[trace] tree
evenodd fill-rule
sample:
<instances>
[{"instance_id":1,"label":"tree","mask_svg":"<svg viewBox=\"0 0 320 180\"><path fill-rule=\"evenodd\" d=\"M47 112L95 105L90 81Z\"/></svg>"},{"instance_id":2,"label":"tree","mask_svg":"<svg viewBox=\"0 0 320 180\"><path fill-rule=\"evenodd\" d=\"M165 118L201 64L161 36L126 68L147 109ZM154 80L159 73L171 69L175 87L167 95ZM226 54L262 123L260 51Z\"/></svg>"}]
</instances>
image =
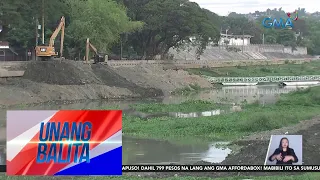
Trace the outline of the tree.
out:
<instances>
[{"instance_id":1,"label":"tree","mask_svg":"<svg viewBox=\"0 0 320 180\"><path fill-rule=\"evenodd\" d=\"M303 42L307 47L308 49L308 53L315 55L319 55L320 53L320 23L319 21L315 21L312 19L307 21L307 25L309 33L308 36L304 37Z\"/></svg>"},{"instance_id":2,"label":"tree","mask_svg":"<svg viewBox=\"0 0 320 180\"><path fill-rule=\"evenodd\" d=\"M247 18L243 17L235 17L237 18L229 17L225 17L222 21L222 27L223 31L227 27L229 28L228 35L229 33L232 34L239 35L246 34L251 35L254 37L250 41L254 44L258 44L262 43L261 37L262 31L258 24L257 24L253 21L249 21Z\"/></svg>"},{"instance_id":3,"label":"tree","mask_svg":"<svg viewBox=\"0 0 320 180\"><path fill-rule=\"evenodd\" d=\"M306 23L307 22L303 19L298 19L297 21L293 21L293 29L296 33L300 33L304 35L308 35L308 31Z\"/></svg>"},{"instance_id":4,"label":"tree","mask_svg":"<svg viewBox=\"0 0 320 180\"><path fill-rule=\"evenodd\" d=\"M2 34L1 39L9 42L11 46L15 48L19 52L20 50L24 51L24 49L30 49L36 45L35 36L36 20L40 18L42 14L42 0L27 0L23 1L15 0L3 0L3 3L1 0L0 13L0 20L4 27L4 31L0 34ZM44 10L45 20L46 40L51 36L52 29L55 29L56 23L66 11L67 7L63 0L59 0L57 1L45 1Z\"/></svg>"},{"instance_id":5,"label":"tree","mask_svg":"<svg viewBox=\"0 0 320 180\"><path fill-rule=\"evenodd\" d=\"M123 2L128 9L128 13L132 19L146 23L142 30L131 34L128 37L128 41L134 48L137 53L142 56L143 59L149 58L153 58L154 56L159 54L163 56L168 52L171 47L178 47L184 43L190 41L189 37L195 37L197 41L202 43L196 43L202 47L210 41L218 41L219 37L219 27L215 25L216 21L215 18L217 17L214 13L201 9L198 4L185 0L143 0L141 1L134 0Z\"/></svg>"},{"instance_id":6,"label":"tree","mask_svg":"<svg viewBox=\"0 0 320 180\"><path fill-rule=\"evenodd\" d=\"M34 32L33 34L29 32L30 27L34 27L32 22L32 18L34 14L32 13L34 7L31 6L30 0L23 1L15 0L5 0L1 2L0 1L1 6L0 7L0 19L2 26L3 24L3 29L1 39L7 41L9 41L12 46L15 47L25 47L29 45L29 42L34 35Z\"/></svg>"},{"instance_id":7,"label":"tree","mask_svg":"<svg viewBox=\"0 0 320 180\"><path fill-rule=\"evenodd\" d=\"M142 27L143 24L141 22L131 21L127 16L125 7L113 1L97 0L77 1L79 0L68 0L68 4L71 12L71 22L68 29L69 33L72 34L73 41L84 43L86 38L90 38L90 41L100 50L106 52L110 50L112 44L119 40L121 34L125 32L131 32L138 29Z\"/></svg>"}]
</instances>

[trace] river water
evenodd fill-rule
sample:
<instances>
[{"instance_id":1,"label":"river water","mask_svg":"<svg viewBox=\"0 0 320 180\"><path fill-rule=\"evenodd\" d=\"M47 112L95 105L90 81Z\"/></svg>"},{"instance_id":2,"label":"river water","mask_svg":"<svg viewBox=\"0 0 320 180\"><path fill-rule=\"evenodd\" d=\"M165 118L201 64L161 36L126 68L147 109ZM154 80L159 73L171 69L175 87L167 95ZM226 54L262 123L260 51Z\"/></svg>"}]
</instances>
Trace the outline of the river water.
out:
<instances>
[{"instance_id":1,"label":"river water","mask_svg":"<svg viewBox=\"0 0 320 180\"><path fill-rule=\"evenodd\" d=\"M123 150L125 155L124 162L126 164L161 163L165 164L172 163L186 164L196 162L201 160L216 163L223 161L232 150L216 145L222 142L216 142L206 143L202 145L179 145L166 142L150 140L138 139L127 137L123 137ZM301 87L293 86L287 86L282 88L278 86L245 86L243 87L223 87L219 89L215 89L201 92L197 94L193 94L186 96L177 96L165 97L161 102L166 104L175 103L173 104L180 103L187 100L202 100L213 101L217 103L229 104L234 103L240 103L245 102L250 103L258 101L259 103L268 104L276 102L280 94L297 90L299 88L308 88L305 86ZM31 107L22 106L11 109L42 110L73 109L99 109L107 107L118 107L124 110L128 109L130 104L141 103L141 101L90 101L86 102L83 102L71 104L47 104L35 105ZM5 162L5 152L4 150L6 133L5 124L6 110L0 110L0 164ZM193 117L218 115L227 111L219 109L215 109L211 111L183 113L175 112L168 113L167 115L179 118L180 117Z\"/></svg>"}]
</instances>

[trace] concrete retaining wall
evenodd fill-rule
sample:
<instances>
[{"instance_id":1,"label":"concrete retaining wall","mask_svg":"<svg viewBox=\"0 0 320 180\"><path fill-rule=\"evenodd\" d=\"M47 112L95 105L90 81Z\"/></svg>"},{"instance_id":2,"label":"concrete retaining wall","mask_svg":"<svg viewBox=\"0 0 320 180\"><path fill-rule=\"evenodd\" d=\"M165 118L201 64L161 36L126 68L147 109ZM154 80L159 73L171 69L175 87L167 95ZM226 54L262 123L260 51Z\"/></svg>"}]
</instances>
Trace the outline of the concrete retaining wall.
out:
<instances>
[{"instance_id":1,"label":"concrete retaining wall","mask_svg":"<svg viewBox=\"0 0 320 180\"><path fill-rule=\"evenodd\" d=\"M256 45L240 46L227 46L233 48L233 50L229 49L225 46L214 47L212 46L208 46L200 57L200 60L232 60L237 59L244 60L253 59L257 60L272 59L286 59L284 58L290 59L309 58L312 56L307 55L307 47L298 47L293 52L291 47L285 47L284 45L270 44L254 44ZM175 49L173 48L169 50L169 54L173 55L173 59L178 60L196 60L196 52L194 47L188 47L184 49Z\"/></svg>"},{"instance_id":2,"label":"concrete retaining wall","mask_svg":"<svg viewBox=\"0 0 320 180\"><path fill-rule=\"evenodd\" d=\"M276 60L237 60L219 61L213 60L209 61L197 60L180 60L176 61L164 60L138 60L134 61L134 60L130 61L122 60L111 60L105 63L108 65L115 68L120 67L133 67L139 65L161 65L166 69L176 68L180 69L189 68L193 68L214 67L222 67L243 66L262 65L279 64L283 64L287 62L288 61L291 63L300 64L305 62L309 62L313 59L299 59L291 60L283 59L280 59Z\"/></svg>"},{"instance_id":3,"label":"concrete retaining wall","mask_svg":"<svg viewBox=\"0 0 320 180\"><path fill-rule=\"evenodd\" d=\"M292 48L287 46L276 44L251 44L253 45L244 46L243 48L244 52L258 52L262 53L267 52L279 52L293 54L306 55L307 53L307 48L305 47L296 47L295 51L294 49L293 51ZM232 47L237 47L242 50L242 46L234 46Z\"/></svg>"}]
</instances>

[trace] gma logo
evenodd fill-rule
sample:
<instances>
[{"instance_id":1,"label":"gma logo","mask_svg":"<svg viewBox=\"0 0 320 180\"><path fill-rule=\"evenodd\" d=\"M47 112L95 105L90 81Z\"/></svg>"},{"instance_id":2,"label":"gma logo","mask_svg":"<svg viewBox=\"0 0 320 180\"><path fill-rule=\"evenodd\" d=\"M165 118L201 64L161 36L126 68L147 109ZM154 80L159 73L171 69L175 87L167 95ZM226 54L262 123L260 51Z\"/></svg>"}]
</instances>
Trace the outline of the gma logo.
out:
<instances>
[{"instance_id":1,"label":"gma logo","mask_svg":"<svg viewBox=\"0 0 320 180\"><path fill-rule=\"evenodd\" d=\"M271 28L273 27L279 29L292 29L293 27L293 23L291 19L292 18L287 18L285 22L284 19L280 18L279 21L275 18L273 19L269 17L268 18L264 18L262 22L262 25L266 28Z\"/></svg>"}]
</instances>

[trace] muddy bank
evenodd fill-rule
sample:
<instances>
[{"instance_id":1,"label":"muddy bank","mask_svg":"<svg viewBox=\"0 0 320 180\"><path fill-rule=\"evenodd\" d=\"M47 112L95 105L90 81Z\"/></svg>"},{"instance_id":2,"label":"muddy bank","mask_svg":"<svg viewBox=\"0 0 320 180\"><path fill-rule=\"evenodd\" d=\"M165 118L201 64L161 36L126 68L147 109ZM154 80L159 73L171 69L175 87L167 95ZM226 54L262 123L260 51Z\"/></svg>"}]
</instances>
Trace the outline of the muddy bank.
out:
<instances>
[{"instance_id":1,"label":"muddy bank","mask_svg":"<svg viewBox=\"0 0 320 180\"><path fill-rule=\"evenodd\" d=\"M70 61L66 60L61 62L57 61L39 62L13 63L8 67L2 67L11 70L25 70L24 77L14 78L0 79L0 105L5 106L24 103L25 104L34 103L38 103L56 100L69 100L92 99L114 99L160 97L178 88L183 88L191 84L202 84L202 87L211 87L210 83L198 76L190 75L184 71L165 71L160 67L151 66L143 67L132 67L116 69L99 64L93 64L89 65L81 62Z\"/></svg>"},{"instance_id":2,"label":"muddy bank","mask_svg":"<svg viewBox=\"0 0 320 180\"><path fill-rule=\"evenodd\" d=\"M286 134L299 135L303 135L303 161L305 165L320 165L320 118L318 117L311 120L305 121L301 123L291 127L287 127L267 132L264 132L247 137L245 139L232 143L243 147L237 154L229 155L223 162L218 164L225 165L259 165L264 164L265 159L268 147L270 137L273 133L275 135ZM127 173L127 175L139 176L146 177L153 177L160 178L176 176L186 176L209 177L215 177L238 176L262 176L294 174L302 174L300 173L289 173L253 172L242 172L226 173L222 172L218 173L204 172L199 173L195 172L185 173L186 172L177 172L173 173ZM209 164L211 163L205 162L198 162L194 164Z\"/></svg>"}]
</instances>

